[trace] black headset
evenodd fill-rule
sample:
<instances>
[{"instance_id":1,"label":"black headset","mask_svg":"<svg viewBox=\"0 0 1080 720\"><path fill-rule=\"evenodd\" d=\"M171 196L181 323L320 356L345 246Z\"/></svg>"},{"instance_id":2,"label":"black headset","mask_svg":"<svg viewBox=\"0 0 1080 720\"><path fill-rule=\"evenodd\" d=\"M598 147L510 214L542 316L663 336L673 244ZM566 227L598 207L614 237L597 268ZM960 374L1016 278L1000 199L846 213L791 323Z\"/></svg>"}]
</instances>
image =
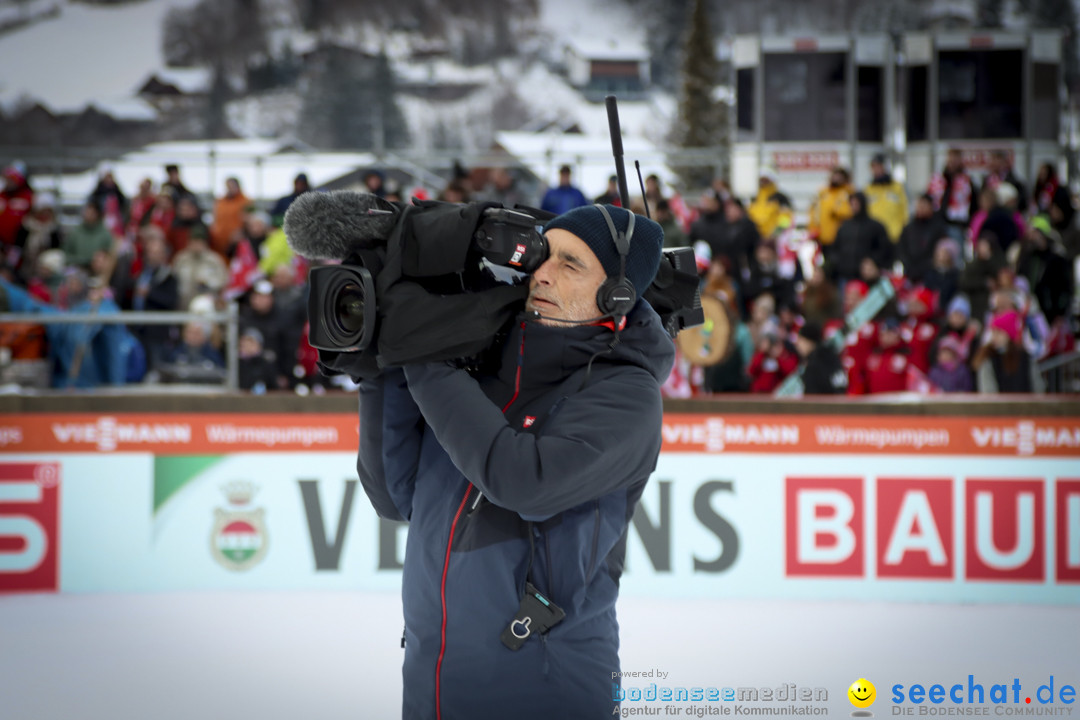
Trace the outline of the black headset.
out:
<instances>
[{"instance_id":1,"label":"black headset","mask_svg":"<svg viewBox=\"0 0 1080 720\"><path fill-rule=\"evenodd\" d=\"M612 316L618 321L627 316L636 302L636 292L634 286L626 277L626 268L630 242L635 224L635 214L628 211L628 225L625 233L618 232L611 216L603 205L596 204L607 223L620 257L620 270L618 278L607 277L597 291L596 305L603 316Z\"/></svg>"}]
</instances>

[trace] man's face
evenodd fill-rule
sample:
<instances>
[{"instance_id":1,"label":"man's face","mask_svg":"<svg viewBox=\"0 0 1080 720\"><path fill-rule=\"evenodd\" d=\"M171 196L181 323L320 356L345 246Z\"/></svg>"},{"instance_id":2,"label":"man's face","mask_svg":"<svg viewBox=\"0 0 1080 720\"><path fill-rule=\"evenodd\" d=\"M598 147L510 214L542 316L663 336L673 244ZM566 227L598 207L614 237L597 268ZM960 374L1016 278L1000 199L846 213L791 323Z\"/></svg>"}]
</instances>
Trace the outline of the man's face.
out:
<instances>
[{"instance_id":1,"label":"man's face","mask_svg":"<svg viewBox=\"0 0 1080 720\"><path fill-rule=\"evenodd\" d=\"M571 183L571 173L567 172L560 172L559 176L560 186L569 186Z\"/></svg>"},{"instance_id":2,"label":"man's face","mask_svg":"<svg viewBox=\"0 0 1080 720\"><path fill-rule=\"evenodd\" d=\"M564 229L552 229L546 233L550 253L549 258L531 275L529 296L526 302L526 309L551 319L540 320L544 325L565 326L564 321L583 321L601 315L596 303L597 290L606 278L606 273L601 264L587 244L577 236Z\"/></svg>"}]
</instances>

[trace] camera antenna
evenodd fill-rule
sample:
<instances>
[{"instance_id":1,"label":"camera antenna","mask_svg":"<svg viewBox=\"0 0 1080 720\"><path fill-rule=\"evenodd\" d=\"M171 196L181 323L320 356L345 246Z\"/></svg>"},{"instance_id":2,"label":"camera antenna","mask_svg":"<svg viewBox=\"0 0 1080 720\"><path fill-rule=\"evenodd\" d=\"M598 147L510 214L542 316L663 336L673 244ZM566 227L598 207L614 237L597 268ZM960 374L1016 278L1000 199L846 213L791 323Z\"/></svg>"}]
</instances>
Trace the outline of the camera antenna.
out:
<instances>
[{"instance_id":1,"label":"camera antenna","mask_svg":"<svg viewBox=\"0 0 1080 720\"><path fill-rule=\"evenodd\" d=\"M623 158L623 150L621 133L616 96L608 95L605 100L609 124L609 130L615 162L618 185L622 206L629 211L630 201Z\"/></svg>"},{"instance_id":2,"label":"camera antenna","mask_svg":"<svg viewBox=\"0 0 1080 720\"><path fill-rule=\"evenodd\" d=\"M635 160L635 166L642 194L642 199L646 217L651 219L651 214L648 203L646 191L644 184L639 160Z\"/></svg>"}]
</instances>

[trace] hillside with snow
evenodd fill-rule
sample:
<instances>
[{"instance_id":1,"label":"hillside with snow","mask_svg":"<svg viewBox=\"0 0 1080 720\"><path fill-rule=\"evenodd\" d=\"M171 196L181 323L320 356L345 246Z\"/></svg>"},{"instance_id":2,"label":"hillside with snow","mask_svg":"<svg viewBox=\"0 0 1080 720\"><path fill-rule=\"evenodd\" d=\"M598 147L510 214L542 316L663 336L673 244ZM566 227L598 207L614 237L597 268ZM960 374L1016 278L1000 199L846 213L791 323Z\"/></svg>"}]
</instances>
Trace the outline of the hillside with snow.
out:
<instances>
[{"instance_id":1,"label":"hillside with snow","mask_svg":"<svg viewBox=\"0 0 1080 720\"><path fill-rule=\"evenodd\" d=\"M614 0L540 0L538 16L525 42L530 52L492 64L465 68L448 60L413 60L415 35L373 35L362 28L338 32L336 37L371 52L376 41L391 55L397 76L406 81L428 78L433 82L472 83L480 89L457 101L436 103L404 95L400 101L419 151L449 144L466 151L487 150L496 130L517 129L498 125L508 119L498 112L509 98L521 123L577 125L587 133L607 134L603 107L587 101L549 66L558 63L567 46L644 53L644 33L625 3ZM53 0L57 14L0 36L0 107L7 110L36 101L54 113L76 113L89 106L128 119L146 119L146 107L138 103L134 93L147 78L167 68L162 46L162 24L170 9L191 7L197 0L152 0L114 5L87 5L65 0ZM231 130L243 138L285 135L296 122L299 109L297 97L288 90L237 99L226 113ZM661 138L657 119L672 109L662 100L623 122L626 133ZM272 29L272 45L290 44L295 51L312 47L314 40L309 33L286 26Z\"/></svg>"}]
</instances>

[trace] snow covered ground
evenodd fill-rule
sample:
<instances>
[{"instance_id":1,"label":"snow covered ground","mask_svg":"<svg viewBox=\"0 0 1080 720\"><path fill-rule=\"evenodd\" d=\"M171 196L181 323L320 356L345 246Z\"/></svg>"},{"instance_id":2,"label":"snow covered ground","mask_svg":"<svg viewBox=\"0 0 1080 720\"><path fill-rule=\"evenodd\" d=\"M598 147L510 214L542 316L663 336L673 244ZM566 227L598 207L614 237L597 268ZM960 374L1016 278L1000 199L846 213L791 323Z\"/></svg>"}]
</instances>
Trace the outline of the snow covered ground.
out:
<instances>
[{"instance_id":1,"label":"snow covered ground","mask_svg":"<svg viewBox=\"0 0 1080 720\"><path fill-rule=\"evenodd\" d=\"M0 716L7 720L182 720L244 716L267 720L400 717L401 609L397 595L373 593L193 593L152 595L33 595L0 597ZM679 601L626 597L619 602L623 671L662 670L669 686L736 687L822 687L828 690L827 717L848 717L847 686L862 677L876 684L880 699L872 709L879 718L889 716L892 685L967 683L969 674L990 693L991 685L1019 679L1027 695L1054 676L1056 694L1065 683L1080 687L1080 607L732 601ZM1055 709L1080 714L1080 707L1058 703ZM623 681L626 686L647 687L649 679Z\"/></svg>"}]
</instances>

